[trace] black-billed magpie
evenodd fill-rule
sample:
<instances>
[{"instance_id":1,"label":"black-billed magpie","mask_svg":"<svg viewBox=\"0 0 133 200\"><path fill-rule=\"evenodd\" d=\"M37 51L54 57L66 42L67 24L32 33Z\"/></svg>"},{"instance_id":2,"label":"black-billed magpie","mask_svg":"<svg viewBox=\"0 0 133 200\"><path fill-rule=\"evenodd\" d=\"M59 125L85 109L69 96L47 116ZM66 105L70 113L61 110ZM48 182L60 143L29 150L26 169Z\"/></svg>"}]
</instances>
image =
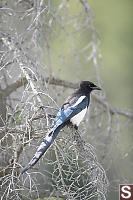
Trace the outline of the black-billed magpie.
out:
<instances>
[{"instance_id":1,"label":"black-billed magpie","mask_svg":"<svg viewBox=\"0 0 133 200\"><path fill-rule=\"evenodd\" d=\"M61 129L65 126L71 124L73 125L75 129L78 129L78 127L80 123L83 119L87 111L90 101L90 95L91 91L96 90L100 90L102 89L89 81L83 81L80 83L80 87L67 99L58 112L53 122L52 128L50 130L47 135L43 140L32 159L26 167L24 168L23 169L21 173L23 174L25 172L30 168L36 164L37 162L41 157L47 150L54 141L58 134Z\"/></svg>"}]
</instances>

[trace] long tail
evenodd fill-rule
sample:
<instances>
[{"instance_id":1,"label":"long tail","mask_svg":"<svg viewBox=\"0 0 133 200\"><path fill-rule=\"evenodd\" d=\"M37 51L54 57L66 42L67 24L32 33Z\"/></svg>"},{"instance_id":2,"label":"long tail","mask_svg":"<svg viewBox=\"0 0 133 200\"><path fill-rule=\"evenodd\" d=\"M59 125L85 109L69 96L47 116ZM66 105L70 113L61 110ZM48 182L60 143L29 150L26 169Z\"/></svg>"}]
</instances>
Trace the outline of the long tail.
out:
<instances>
[{"instance_id":1,"label":"long tail","mask_svg":"<svg viewBox=\"0 0 133 200\"><path fill-rule=\"evenodd\" d=\"M43 140L41 144L37 150L33 157L26 167L22 169L21 174L22 174L28 170L30 168L35 165L42 156L47 150L54 141L57 136L59 132L63 127L61 124L60 126L59 126L55 129L53 128L51 132L50 130L50 132Z\"/></svg>"}]
</instances>

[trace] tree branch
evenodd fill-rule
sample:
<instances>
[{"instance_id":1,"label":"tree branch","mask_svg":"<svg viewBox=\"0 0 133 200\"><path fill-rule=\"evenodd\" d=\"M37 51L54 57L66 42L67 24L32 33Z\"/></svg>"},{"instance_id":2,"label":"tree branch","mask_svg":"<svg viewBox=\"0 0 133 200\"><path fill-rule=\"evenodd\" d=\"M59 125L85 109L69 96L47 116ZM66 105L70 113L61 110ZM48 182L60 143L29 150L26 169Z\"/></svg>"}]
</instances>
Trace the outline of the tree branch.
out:
<instances>
[{"instance_id":1,"label":"tree branch","mask_svg":"<svg viewBox=\"0 0 133 200\"><path fill-rule=\"evenodd\" d=\"M21 78L15 82L10 85L8 85L5 89L4 88L2 92L4 97L6 98L7 97L13 92L15 91L22 86L28 83L27 79L24 77L22 78Z\"/></svg>"},{"instance_id":2,"label":"tree branch","mask_svg":"<svg viewBox=\"0 0 133 200\"><path fill-rule=\"evenodd\" d=\"M95 94L92 94L92 98L97 102L103 106L104 108L108 108L109 112L112 114L118 114L128 118L133 119L133 113L122 110L118 110L118 109L112 106L105 100L99 96ZM79 83L75 83L63 80L53 77L48 77L44 79L42 76L43 85L46 81L46 83L58 86L62 86L62 87L75 89L79 87ZM3 90L3 93L5 97L9 96L10 94L23 85L28 83L27 79L25 78L27 77L22 77L24 78L21 78L14 83L9 86Z\"/></svg>"},{"instance_id":3,"label":"tree branch","mask_svg":"<svg viewBox=\"0 0 133 200\"><path fill-rule=\"evenodd\" d=\"M109 104L109 103L99 96L95 94L92 94L92 98L95 100L105 108L108 108L111 114L118 114L128 118L133 119L133 113L124 111L123 110L119 110ZM79 87L79 83L74 83L59 79L57 79L53 77L52 78L48 78L44 79L47 83L59 86L63 86L63 87L75 89Z\"/></svg>"}]
</instances>

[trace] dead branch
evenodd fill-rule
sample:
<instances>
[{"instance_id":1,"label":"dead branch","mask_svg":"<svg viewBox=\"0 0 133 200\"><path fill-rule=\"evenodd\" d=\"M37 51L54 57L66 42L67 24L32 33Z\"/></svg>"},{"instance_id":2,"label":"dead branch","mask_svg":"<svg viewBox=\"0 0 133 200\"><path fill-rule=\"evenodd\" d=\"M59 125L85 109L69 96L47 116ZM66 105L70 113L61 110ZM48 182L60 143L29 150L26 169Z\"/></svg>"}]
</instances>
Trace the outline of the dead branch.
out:
<instances>
[{"instance_id":1,"label":"dead branch","mask_svg":"<svg viewBox=\"0 0 133 200\"><path fill-rule=\"evenodd\" d=\"M10 85L8 85L5 89L1 90L3 91L3 95L5 98L9 96L12 92L14 92L19 88L28 83L27 79L24 77L22 78L21 78L15 82Z\"/></svg>"},{"instance_id":2,"label":"dead branch","mask_svg":"<svg viewBox=\"0 0 133 200\"><path fill-rule=\"evenodd\" d=\"M118 110L118 109L110 105L106 100L99 96L95 94L92 94L92 98L97 102L100 104L106 109L107 109L107 106L111 114L116 114L121 115L130 119L133 119L133 113L122 110ZM79 83L75 83L68 81L60 79L53 77L47 77L46 79L42 78L43 83L46 82L46 83L58 86L61 86L67 88L75 89L79 87ZM3 95L6 97L8 96L17 89L22 86L28 83L27 79L25 78L27 77L22 77L24 78L21 78L14 83L9 86L3 90L2 91Z\"/></svg>"},{"instance_id":3,"label":"dead branch","mask_svg":"<svg viewBox=\"0 0 133 200\"><path fill-rule=\"evenodd\" d=\"M121 110L117 110L119 109L115 108L109 104L106 100L99 96L95 94L92 94L92 98L97 102L100 104L106 109L107 109L107 106L111 114L118 114L128 118L133 119L133 113L128 112ZM61 86L68 88L70 88L74 89L78 88L79 84L80 83L74 83L67 81L59 79L53 78L55 77L49 77L51 78L46 78L45 81L50 84Z\"/></svg>"}]
</instances>

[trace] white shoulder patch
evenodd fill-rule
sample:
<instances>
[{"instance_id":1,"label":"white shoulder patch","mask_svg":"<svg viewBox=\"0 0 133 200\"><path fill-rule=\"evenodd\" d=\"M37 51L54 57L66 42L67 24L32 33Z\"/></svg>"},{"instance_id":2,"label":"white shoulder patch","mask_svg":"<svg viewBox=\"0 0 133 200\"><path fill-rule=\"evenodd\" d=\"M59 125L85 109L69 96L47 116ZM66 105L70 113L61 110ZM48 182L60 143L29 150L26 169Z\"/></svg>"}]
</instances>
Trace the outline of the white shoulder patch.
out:
<instances>
[{"instance_id":1,"label":"white shoulder patch","mask_svg":"<svg viewBox=\"0 0 133 200\"><path fill-rule=\"evenodd\" d=\"M83 98L84 100L86 96L81 96L77 101L72 107L74 107L79 104L83 101Z\"/></svg>"}]
</instances>

